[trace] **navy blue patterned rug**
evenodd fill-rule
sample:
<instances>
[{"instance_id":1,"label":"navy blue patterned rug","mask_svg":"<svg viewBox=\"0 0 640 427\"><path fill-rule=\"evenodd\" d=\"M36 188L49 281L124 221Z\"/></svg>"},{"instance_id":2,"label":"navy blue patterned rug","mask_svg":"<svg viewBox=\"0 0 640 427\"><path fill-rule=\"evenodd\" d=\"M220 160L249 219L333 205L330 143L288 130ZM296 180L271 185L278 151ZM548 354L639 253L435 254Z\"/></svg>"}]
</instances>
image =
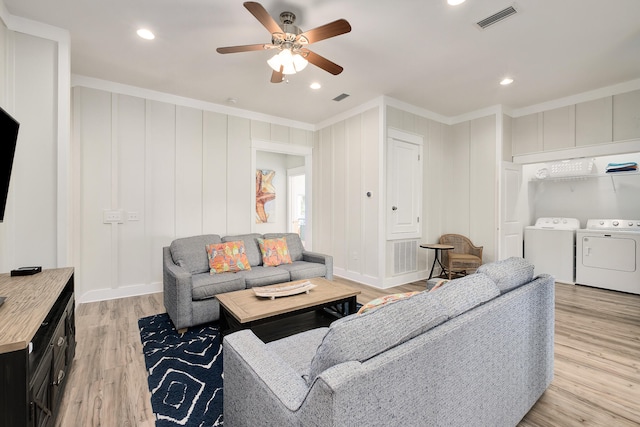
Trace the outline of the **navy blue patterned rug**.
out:
<instances>
[{"instance_id":1,"label":"navy blue patterned rug","mask_svg":"<svg viewBox=\"0 0 640 427\"><path fill-rule=\"evenodd\" d=\"M138 321L148 375L149 388L152 394L151 401L153 411L156 415L156 427L183 426L205 427L223 425L223 381L222 348L219 328L217 323L208 324L190 328L183 335L177 332L167 314L163 314L142 318Z\"/></svg>"}]
</instances>

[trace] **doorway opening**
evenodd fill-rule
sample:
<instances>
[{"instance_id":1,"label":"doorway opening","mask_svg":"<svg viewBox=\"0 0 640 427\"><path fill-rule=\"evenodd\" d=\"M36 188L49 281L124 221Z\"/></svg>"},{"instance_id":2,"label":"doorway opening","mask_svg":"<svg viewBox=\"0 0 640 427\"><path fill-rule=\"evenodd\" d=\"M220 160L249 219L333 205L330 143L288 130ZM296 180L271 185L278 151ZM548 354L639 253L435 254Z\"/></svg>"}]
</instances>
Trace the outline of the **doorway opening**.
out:
<instances>
[{"instance_id":1,"label":"doorway opening","mask_svg":"<svg viewBox=\"0 0 640 427\"><path fill-rule=\"evenodd\" d=\"M300 167L287 170L288 182L288 232L292 232L298 234L302 241L303 245L305 244L306 218L306 199L305 183L306 179L304 167Z\"/></svg>"},{"instance_id":2,"label":"doorway opening","mask_svg":"<svg viewBox=\"0 0 640 427\"><path fill-rule=\"evenodd\" d=\"M256 169L267 169L275 172L273 182L274 186L276 207L269 217L271 221L264 223L251 222L251 232L263 234L267 233L292 232L298 233L306 250L312 250L312 147L293 144L287 144L256 140L252 140L252 180L251 203L252 212L256 212Z\"/></svg>"}]
</instances>

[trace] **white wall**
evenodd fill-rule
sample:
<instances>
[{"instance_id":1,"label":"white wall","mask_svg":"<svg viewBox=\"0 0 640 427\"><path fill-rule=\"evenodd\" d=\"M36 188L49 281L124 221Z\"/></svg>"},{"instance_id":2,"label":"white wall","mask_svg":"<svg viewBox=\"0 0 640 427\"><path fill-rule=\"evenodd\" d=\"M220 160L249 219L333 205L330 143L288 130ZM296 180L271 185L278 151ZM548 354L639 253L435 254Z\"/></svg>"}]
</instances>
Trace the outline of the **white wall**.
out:
<instances>
[{"instance_id":1,"label":"white wall","mask_svg":"<svg viewBox=\"0 0 640 427\"><path fill-rule=\"evenodd\" d=\"M423 237L420 243L436 243L442 234L451 233L467 235L475 244L484 246L483 257L485 262L495 260L497 228L496 207L497 202L496 153L497 148L496 116L492 115L466 120L450 125L393 107L387 107L387 126L422 135L425 142L425 150L423 200ZM424 277L428 274L434 255L433 251L419 250L418 267ZM392 250L389 244L386 252L390 254Z\"/></svg>"},{"instance_id":2,"label":"white wall","mask_svg":"<svg viewBox=\"0 0 640 427\"><path fill-rule=\"evenodd\" d=\"M8 105L7 88L8 84L7 69L7 56L8 30L0 15L0 106L2 106L5 111L8 109ZM3 5L0 1L0 7Z\"/></svg>"},{"instance_id":3,"label":"white wall","mask_svg":"<svg viewBox=\"0 0 640 427\"><path fill-rule=\"evenodd\" d=\"M381 208L384 196L382 186L383 179L380 107L376 106L320 129L314 145L313 220L314 250L334 255L334 273L339 276L382 287L384 274L384 260L381 256L384 219ZM366 196L369 191L372 197Z\"/></svg>"},{"instance_id":4,"label":"white wall","mask_svg":"<svg viewBox=\"0 0 640 427\"><path fill-rule=\"evenodd\" d=\"M149 99L93 88L77 86L73 88L74 114L74 182L80 182L75 214L80 220L75 229L78 246L75 263L81 284L78 294L80 301L100 300L162 290L162 248L178 237L209 233L224 235L249 233L256 215L251 211L252 184L256 172L251 170L251 141L255 139L310 146L314 135L309 131L211 111L161 100ZM123 223L103 224L104 210L118 210L123 212ZM285 184L287 157L283 156L277 162ZM286 190L282 190L281 201L286 202ZM286 204L280 210L286 221ZM268 158L267 167L276 160Z\"/></svg>"},{"instance_id":5,"label":"white wall","mask_svg":"<svg viewBox=\"0 0 640 427\"><path fill-rule=\"evenodd\" d=\"M68 250L69 237L67 233L69 221L68 196L68 166L67 162L69 122L68 103L69 97L65 89L69 82L68 61L68 32L9 15L1 3L2 19L8 27L2 27L2 54L0 60L3 105L21 124L17 144L4 223L0 225L0 271L7 271L19 266L38 265L49 268L69 265Z\"/></svg>"},{"instance_id":6,"label":"white wall","mask_svg":"<svg viewBox=\"0 0 640 427\"><path fill-rule=\"evenodd\" d=\"M423 151L423 184L422 189L423 211L421 216L423 233L422 238L418 239L418 245L422 243L436 243L442 233L443 225L447 218L445 206L442 202L446 187L443 177L447 170L445 162L445 152L448 146L445 141L446 130L449 126L442 123L404 110L398 107L387 106L386 125L390 127L421 136L424 142ZM418 271L413 280L427 278L433 259L433 251L418 248L418 260L417 265ZM393 260L393 242L386 242L385 247L386 258ZM392 275L391 266L388 267L387 276ZM401 279L406 281L407 277Z\"/></svg>"}]
</instances>

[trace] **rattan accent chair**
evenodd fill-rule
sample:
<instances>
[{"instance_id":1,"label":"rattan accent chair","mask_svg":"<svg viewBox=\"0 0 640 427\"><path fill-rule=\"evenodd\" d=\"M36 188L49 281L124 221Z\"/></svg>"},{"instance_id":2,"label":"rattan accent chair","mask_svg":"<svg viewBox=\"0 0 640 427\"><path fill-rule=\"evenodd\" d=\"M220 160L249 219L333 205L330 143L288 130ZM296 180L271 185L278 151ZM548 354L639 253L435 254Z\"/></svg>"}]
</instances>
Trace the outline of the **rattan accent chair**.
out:
<instances>
[{"instance_id":1,"label":"rattan accent chair","mask_svg":"<svg viewBox=\"0 0 640 427\"><path fill-rule=\"evenodd\" d=\"M453 250L442 250L443 265L448 275L448 279L452 279L453 273L464 275L473 272L482 265L482 255L483 247L474 245L467 237L457 234L445 234L440 237L439 243L454 246Z\"/></svg>"}]
</instances>

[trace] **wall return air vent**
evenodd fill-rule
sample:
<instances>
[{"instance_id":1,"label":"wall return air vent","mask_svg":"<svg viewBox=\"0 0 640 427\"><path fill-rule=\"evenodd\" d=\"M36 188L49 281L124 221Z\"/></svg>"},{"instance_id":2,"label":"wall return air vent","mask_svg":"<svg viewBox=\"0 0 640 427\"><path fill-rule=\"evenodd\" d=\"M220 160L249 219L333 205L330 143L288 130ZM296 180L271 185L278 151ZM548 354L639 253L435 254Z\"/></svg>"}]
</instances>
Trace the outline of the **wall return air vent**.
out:
<instances>
[{"instance_id":1,"label":"wall return air vent","mask_svg":"<svg viewBox=\"0 0 640 427\"><path fill-rule=\"evenodd\" d=\"M476 23L480 28L484 29L498 22L516 14L517 10L512 6L506 8Z\"/></svg>"}]
</instances>

